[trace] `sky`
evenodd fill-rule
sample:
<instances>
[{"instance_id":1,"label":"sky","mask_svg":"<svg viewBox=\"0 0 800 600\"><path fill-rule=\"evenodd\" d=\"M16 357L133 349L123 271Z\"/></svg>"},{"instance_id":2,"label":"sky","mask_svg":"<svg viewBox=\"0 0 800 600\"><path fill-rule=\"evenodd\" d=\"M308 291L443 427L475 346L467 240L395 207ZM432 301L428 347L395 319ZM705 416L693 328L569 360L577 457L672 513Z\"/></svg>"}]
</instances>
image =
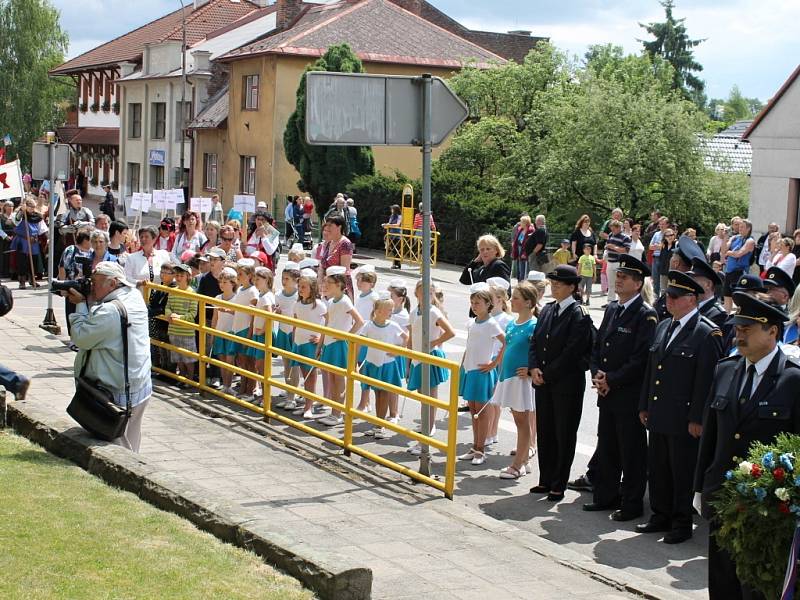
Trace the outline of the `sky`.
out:
<instances>
[{"instance_id":1,"label":"sky","mask_svg":"<svg viewBox=\"0 0 800 600\"><path fill-rule=\"evenodd\" d=\"M800 1L790 0L676 0L675 17L684 18L689 36L706 40L695 50L696 59L705 67L700 77L706 81L706 92L709 98L725 98L733 85L738 85L744 95L767 101L777 90L796 67L800 58L800 38L792 26L800 21ZM489 31L530 30L534 36L549 37L556 47L581 57L589 45L611 43L623 46L627 52L639 52L642 46L637 39L647 38L647 33L637 24L663 20L663 9L656 0L428 0L434 5L469 28ZM180 0L50 0L61 12L61 24L70 36L69 58L73 57L180 7Z\"/></svg>"}]
</instances>

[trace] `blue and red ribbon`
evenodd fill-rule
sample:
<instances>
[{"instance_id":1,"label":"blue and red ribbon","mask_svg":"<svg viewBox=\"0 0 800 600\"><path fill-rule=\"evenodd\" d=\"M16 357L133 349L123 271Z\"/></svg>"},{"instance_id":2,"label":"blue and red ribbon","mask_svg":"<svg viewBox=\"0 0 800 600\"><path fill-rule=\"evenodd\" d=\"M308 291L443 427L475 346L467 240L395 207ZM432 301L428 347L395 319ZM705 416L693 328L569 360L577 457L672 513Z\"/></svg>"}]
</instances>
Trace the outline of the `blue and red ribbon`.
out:
<instances>
[{"instance_id":1,"label":"blue and red ribbon","mask_svg":"<svg viewBox=\"0 0 800 600\"><path fill-rule=\"evenodd\" d=\"M780 600L793 600L798 572L798 558L800 558L800 521L795 530L791 546Z\"/></svg>"}]
</instances>

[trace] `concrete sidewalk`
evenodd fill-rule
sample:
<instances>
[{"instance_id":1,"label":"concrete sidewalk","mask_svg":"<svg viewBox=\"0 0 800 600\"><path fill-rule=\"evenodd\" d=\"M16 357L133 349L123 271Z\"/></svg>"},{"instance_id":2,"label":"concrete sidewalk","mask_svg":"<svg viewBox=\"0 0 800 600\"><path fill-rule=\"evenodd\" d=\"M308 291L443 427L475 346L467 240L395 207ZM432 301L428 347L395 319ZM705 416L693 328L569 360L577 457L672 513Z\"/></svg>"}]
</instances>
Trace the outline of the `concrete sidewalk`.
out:
<instances>
[{"instance_id":1,"label":"concrete sidewalk","mask_svg":"<svg viewBox=\"0 0 800 600\"><path fill-rule=\"evenodd\" d=\"M180 513L223 539L251 548L316 591L322 598L630 598L634 594L654 598L681 597L646 581L597 564L586 557L465 506L447 500L427 487L414 486L390 471L319 445L312 445L291 430L265 425L258 416L227 410L200 397L160 386L145 415L142 453L137 456L119 448L91 441L64 413L73 391L72 353L58 339L38 329L38 319L23 313L0 320L0 330L8 341L2 363L34 378L26 402L9 401L9 420L17 430L101 476L164 508Z\"/></svg>"}]
</instances>

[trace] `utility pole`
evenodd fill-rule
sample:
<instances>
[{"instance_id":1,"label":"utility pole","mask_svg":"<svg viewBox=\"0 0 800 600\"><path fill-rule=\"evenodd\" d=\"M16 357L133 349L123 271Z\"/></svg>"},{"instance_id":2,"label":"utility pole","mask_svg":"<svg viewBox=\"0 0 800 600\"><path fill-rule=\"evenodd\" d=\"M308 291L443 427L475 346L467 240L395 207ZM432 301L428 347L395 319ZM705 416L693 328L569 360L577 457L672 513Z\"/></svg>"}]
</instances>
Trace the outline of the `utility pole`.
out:
<instances>
[{"instance_id":1,"label":"utility pole","mask_svg":"<svg viewBox=\"0 0 800 600\"><path fill-rule=\"evenodd\" d=\"M179 0L181 4L182 12L182 45L181 49L182 63L182 87L180 113L179 117L180 121L180 187L185 188L184 176L185 154L185 133L186 127L185 110L187 78L186 69L186 29L185 8L183 0Z\"/></svg>"}]
</instances>

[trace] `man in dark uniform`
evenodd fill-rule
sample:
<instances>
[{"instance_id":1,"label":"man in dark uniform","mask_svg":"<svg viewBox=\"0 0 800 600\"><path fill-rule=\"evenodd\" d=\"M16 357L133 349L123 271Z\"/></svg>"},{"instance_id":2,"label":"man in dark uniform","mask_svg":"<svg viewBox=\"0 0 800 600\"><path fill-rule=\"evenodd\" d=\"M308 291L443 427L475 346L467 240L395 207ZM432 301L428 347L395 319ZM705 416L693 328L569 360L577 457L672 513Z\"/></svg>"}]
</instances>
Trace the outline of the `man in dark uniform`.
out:
<instances>
[{"instance_id":1,"label":"man in dark uniform","mask_svg":"<svg viewBox=\"0 0 800 600\"><path fill-rule=\"evenodd\" d=\"M691 238L683 234L679 239L672 253L668 269L683 272L688 272L692 267L692 262L695 258L705 262L705 255L697 243ZM656 301L654 307L660 320L668 319L670 315L667 309L666 294L662 294Z\"/></svg>"},{"instance_id":2,"label":"man in dark uniform","mask_svg":"<svg viewBox=\"0 0 800 600\"><path fill-rule=\"evenodd\" d=\"M541 312L529 349L529 368L536 395L538 460L540 473L539 484L531 489L531 493L547 494L547 500L557 502L563 498L574 456L585 388L585 373L588 368L594 337L594 327L586 309L576 298L580 279L574 266L560 265L547 275L551 282L551 291L554 301L547 304Z\"/></svg>"},{"instance_id":3,"label":"man in dark uniform","mask_svg":"<svg viewBox=\"0 0 800 600\"><path fill-rule=\"evenodd\" d=\"M779 308L756 297L735 291L733 297L740 310L735 316L736 346L740 353L718 362L710 395L710 405L706 411L694 482L695 505L709 521L709 597L713 600L730 600L761 597L740 584L733 561L728 553L718 547L714 533L721 526L709 502L722 486L727 472L746 459L749 449L755 441L770 444L779 433L800 433L800 362L785 355L776 344L783 336L783 325L788 317Z\"/></svg>"},{"instance_id":4,"label":"man in dark uniform","mask_svg":"<svg viewBox=\"0 0 800 600\"><path fill-rule=\"evenodd\" d=\"M747 295L755 296L759 294L766 294L767 291L763 281L759 276L752 274L743 274L732 286L733 292L741 292ZM734 313L729 315L723 327L723 356L729 356L735 347Z\"/></svg>"},{"instance_id":5,"label":"man in dark uniform","mask_svg":"<svg viewBox=\"0 0 800 600\"><path fill-rule=\"evenodd\" d=\"M715 294L715 286L722 284L722 279L718 273L704 260L695 257L692 260L692 268L688 273L701 285L704 291L700 296L698 300L698 307L700 314L706 317L713 322L722 330L728 316L723 307L717 300Z\"/></svg>"},{"instance_id":6,"label":"man in dark uniform","mask_svg":"<svg viewBox=\"0 0 800 600\"><path fill-rule=\"evenodd\" d=\"M783 270L779 267L774 266L767 270L763 283L770 297L785 311L795 291L796 287L791 277Z\"/></svg>"},{"instance_id":7,"label":"man in dark uniform","mask_svg":"<svg viewBox=\"0 0 800 600\"><path fill-rule=\"evenodd\" d=\"M698 443L702 430L703 411L712 381L715 365L721 353L721 332L711 321L700 315L697 306L703 288L691 277L685 273L673 270L668 273L667 307L672 317L659 322L650 350L639 403L640 419L649 432L648 463L649 496L652 514L648 522L635 527L638 533L666 532L664 543L680 543L692 537L692 470L686 466L696 463Z\"/></svg>"},{"instance_id":8,"label":"man in dark uniform","mask_svg":"<svg viewBox=\"0 0 800 600\"><path fill-rule=\"evenodd\" d=\"M595 342L590 364L593 383L598 392L599 417L596 455L596 476L592 479L594 495L593 502L582 506L587 511L615 509L611 516L614 521L627 521L643 515L643 498L647 482L647 447L646 432L639 418L638 407L648 350L652 342L658 320L654 309L646 304L640 294L645 278L651 274L648 266L632 256L623 255L620 259L615 281L615 290L619 300L609 303Z\"/></svg>"}]
</instances>

